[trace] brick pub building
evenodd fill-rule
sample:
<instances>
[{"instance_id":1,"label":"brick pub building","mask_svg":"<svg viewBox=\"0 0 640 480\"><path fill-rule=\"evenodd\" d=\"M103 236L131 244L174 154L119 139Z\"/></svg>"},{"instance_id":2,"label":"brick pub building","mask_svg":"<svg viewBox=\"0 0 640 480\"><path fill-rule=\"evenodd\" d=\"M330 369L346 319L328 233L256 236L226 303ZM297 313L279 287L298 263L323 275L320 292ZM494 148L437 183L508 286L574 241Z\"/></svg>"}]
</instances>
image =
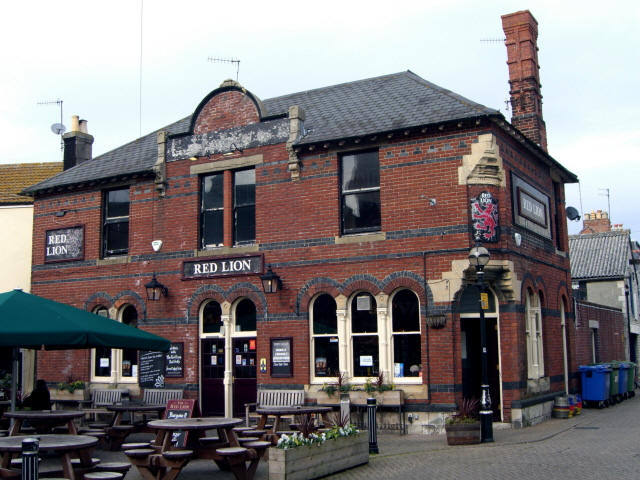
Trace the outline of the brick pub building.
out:
<instances>
[{"instance_id":1,"label":"brick pub building","mask_svg":"<svg viewBox=\"0 0 640 480\"><path fill-rule=\"evenodd\" d=\"M27 189L35 198L35 213L32 292L137 326L170 339L182 348L182 368L165 377L166 386L184 388L208 415L241 415L243 403L254 400L257 388L305 388L311 398L326 384L335 383L340 375L358 387L382 374L385 381L404 391L405 414L412 413L412 430L421 433L453 411L463 397L480 396L480 338L475 268L469 267L468 252L477 241L489 249L491 257L484 274L490 293L486 312L490 385L495 420L519 424L537 421L550 413L554 395L564 392L565 376L573 376L570 284L563 184L578 180L547 153L537 61L537 23L527 10L502 17L508 52L513 117L510 124L500 113L432 84L409 71L262 100L234 81L226 81L202 100L191 116L93 159L90 136L83 121L65 136L65 172ZM52 382L78 377L95 385L115 384L139 391L137 351L98 351L38 352L37 376ZM154 278L168 289L157 301L148 300L144 286ZM267 273L277 275L278 292L266 293L260 279Z\"/></svg>"}]
</instances>

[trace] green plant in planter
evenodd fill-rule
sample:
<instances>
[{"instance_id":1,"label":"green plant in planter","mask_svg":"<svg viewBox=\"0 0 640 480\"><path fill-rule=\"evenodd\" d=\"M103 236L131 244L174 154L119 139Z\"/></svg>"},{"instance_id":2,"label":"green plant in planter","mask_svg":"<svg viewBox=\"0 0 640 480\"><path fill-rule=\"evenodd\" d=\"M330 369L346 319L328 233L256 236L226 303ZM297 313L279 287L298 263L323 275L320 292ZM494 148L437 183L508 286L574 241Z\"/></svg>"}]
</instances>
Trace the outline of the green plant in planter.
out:
<instances>
[{"instance_id":1,"label":"green plant in planter","mask_svg":"<svg viewBox=\"0 0 640 480\"><path fill-rule=\"evenodd\" d=\"M342 393L346 393L350 391L352 387L348 381L348 378L345 372L340 372L340 374L337 379L337 386L338 390Z\"/></svg>"},{"instance_id":2,"label":"green plant in planter","mask_svg":"<svg viewBox=\"0 0 640 480\"><path fill-rule=\"evenodd\" d=\"M85 388L84 382L80 380L72 380L70 377L67 382L61 382L56 385L58 390L65 390L72 393L76 390L80 390Z\"/></svg>"},{"instance_id":3,"label":"green plant in planter","mask_svg":"<svg viewBox=\"0 0 640 480\"><path fill-rule=\"evenodd\" d=\"M330 397L334 395L337 390L337 385L335 384L330 384L324 383L320 390L324 392Z\"/></svg>"},{"instance_id":4,"label":"green plant in planter","mask_svg":"<svg viewBox=\"0 0 640 480\"><path fill-rule=\"evenodd\" d=\"M384 373L380 372L376 379L376 383L375 388L377 391L381 393L385 391L389 391L394 389L394 384L389 384L385 382Z\"/></svg>"},{"instance_id":5,"label":"green plant in planter","mask_svg":"<svg viewBox=\"0 0 640 480\"><path fill-rule=\"evenodd\" d=\"M446 425L465 424L469 424L478 422L479 400L474 398L464 398L460 404L458 412L450 417L446 421Z\"/></svg>"},{"instance_id":6,"label":"green plant in planter","mask_svg":"<svg viewBox=\"0 0 640 480\"><path fill-rule=\"evenodd\" d=\"M371 380L371 379L368 378L363 386L363 390L369 394L370 394L377 390L376 386L374 386Z\"/></svg>"}]
</instances>

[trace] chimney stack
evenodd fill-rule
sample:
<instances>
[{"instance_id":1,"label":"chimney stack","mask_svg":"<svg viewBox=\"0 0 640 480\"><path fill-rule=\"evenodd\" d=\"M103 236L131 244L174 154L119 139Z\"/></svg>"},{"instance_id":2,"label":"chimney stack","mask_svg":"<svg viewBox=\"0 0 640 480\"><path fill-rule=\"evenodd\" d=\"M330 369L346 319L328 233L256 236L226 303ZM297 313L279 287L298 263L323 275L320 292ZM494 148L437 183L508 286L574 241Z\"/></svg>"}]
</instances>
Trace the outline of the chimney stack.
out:
<instances>
[{"instance_id":1,"label":"chimney stack","mask_svg":"<svg viewBox=\"0 0 640 480\"><path fill-rule=\"evenodd\" d=\"M603 212L602 210L596 210L598 211L584 214L583 227L579 234L602 233L612 231L610 220L607 212ZM623 228L620 224L620 228L616 228L616 230Z\"/></svg>"},{"instance_id":2,"label":"chimney stack","mask_svg":"<svg viewBox=\"0 0 640 480\"><path fill-rule=\"evenodd\" d=\"M547 147L546 128L542 114L542 99L539 72L537 39L538 33L537 22L529 11L525 10L502 16L502 23L507 51L507 62L509 70L510 100L512 111L511 123L527 137L546 151Z\"/></svg>"},{"instance_id":3,"label":"chimney stack","mask_svg":"<svg viewBox=\"0 0 640 480\"><path fill-rule=\"evenodd\" d=\"M64 152L63 169L67 170L92 158L92 145L95 138L88 133L87 121L79 119L77 115L72 116L71 131L63 135L64 145Z\"/></svg>"}]
</instances>

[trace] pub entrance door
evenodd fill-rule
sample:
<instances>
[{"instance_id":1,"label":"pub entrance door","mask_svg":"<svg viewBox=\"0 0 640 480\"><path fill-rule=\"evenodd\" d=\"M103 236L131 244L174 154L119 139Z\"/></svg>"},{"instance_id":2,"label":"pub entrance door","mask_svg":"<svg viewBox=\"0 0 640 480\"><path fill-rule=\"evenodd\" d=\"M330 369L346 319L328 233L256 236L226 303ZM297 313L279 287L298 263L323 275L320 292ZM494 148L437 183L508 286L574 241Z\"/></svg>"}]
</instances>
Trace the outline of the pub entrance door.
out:
<instances>
[{"instance_id":1,"label":"pub entrance door","mask_svg":"<svg viewBox=\"0 0 640 480\"><path fill-rule=\"evenodd\" d=\"M244 417L244 404L256 402L257 394L256 345L256 307L249 299L242 299L231 308L230 315L223 315L221 305L214 301L206 302L201 311L201 405L203 415Z\"/></svg>"}]
</instances>

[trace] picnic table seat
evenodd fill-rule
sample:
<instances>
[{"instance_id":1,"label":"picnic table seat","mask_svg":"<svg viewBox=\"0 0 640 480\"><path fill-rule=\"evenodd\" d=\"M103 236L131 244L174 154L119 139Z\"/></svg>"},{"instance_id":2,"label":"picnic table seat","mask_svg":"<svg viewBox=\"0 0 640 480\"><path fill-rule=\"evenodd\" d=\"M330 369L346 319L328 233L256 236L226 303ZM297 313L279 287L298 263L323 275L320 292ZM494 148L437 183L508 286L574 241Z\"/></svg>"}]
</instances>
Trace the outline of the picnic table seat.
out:
<instances>
[{"instance_id":1,"label":"picnic table seat","mask_svg":"<svg viewBox=\"0 0 640 480\"><path fill-rule=\"evenodd\" d=\"M111 412L108 411L106 407L115 403L123 401L123 397L127 398L129 394L128 389L95 389L91 391L91 407L83 410L86 414L93 415L93 421L97 422L99 414L111 415Z\"/></svg>"}]
</instances>

